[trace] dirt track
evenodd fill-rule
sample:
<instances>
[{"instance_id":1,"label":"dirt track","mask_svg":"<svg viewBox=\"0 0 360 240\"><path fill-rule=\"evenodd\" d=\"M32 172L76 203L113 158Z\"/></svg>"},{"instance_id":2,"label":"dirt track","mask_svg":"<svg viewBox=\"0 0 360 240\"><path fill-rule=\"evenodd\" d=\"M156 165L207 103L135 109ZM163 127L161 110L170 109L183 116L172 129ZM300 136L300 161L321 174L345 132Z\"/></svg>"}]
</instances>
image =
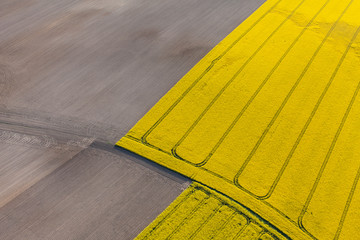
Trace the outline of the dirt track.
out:
<instances>
[{"instance_id":1,"label":"dirt track","mask_svg":"<svg viewBox=\"0 0 360 240\"><path fill-rule=\"evenodd\" d=\"M263 0L222 1L214 0L159 1L92 0L1 0L0 5L0 239L132 239L160 213L189 184L186 179L123 150L113 148L114 143L119 139L190 69L210 50L259 6Z\"/></svg>"}]
</instances>

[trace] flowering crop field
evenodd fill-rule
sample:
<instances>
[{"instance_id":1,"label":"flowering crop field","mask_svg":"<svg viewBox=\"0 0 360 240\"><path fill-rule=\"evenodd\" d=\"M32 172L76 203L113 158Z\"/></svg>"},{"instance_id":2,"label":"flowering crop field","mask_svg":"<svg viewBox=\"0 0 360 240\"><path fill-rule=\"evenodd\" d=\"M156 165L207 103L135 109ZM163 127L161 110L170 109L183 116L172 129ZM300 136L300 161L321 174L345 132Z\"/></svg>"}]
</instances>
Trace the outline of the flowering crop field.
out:
<instances>
[{"instance_id":1,"label":"flowering crop field","mask_svg":"<svg viewBox=\"0 0 360 240\"><path fill-rule=\"evenodd\" d=\"M269 0L211 51L162 98L117 144L162 165L174 170L216 190L245 206L293 239L352 239L360 234L358 226L360 218L360 190L357 184L360 177L360 98L359 94L360 84L360 0Z\"/></svg>"},{"instance_id":2,"label":"flowering crop field","mask_svg":"<svg viewBox=\"0 0 360 240\"><path fill-rule=\"evenodd\" d=\"M237 203L206 187L197 183L193 183L190 187L179 196L163 213L140 234L136 239L219 239L245 239L264 240L287 239L284 235L277 231Z\"/></svg>"}]
</instances>

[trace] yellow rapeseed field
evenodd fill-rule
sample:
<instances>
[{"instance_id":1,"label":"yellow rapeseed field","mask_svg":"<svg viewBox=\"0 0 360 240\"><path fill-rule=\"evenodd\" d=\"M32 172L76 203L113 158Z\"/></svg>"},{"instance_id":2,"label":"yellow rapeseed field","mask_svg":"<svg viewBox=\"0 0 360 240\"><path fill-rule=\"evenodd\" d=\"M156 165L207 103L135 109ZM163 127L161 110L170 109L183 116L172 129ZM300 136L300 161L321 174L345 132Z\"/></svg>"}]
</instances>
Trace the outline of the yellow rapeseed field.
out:
<instances>
[{"instance_id":1,"label":"yellow rapeseed field","mask_svg":"<svg viewBox=\"0 0 360 240\"><path fill-rule=\"evenodd\" d=\"M194 183L186 190L157 218L135 239L139 240L152 239L156 240L161 239L202 239L206 240L211 239L217 240L230 239L274 240L277 239L288 239L283 235L244 208L241 205L198 183Z\"/></svg>"},{"instance_id":2,"label":"yellow rapeseed field","mask_svg":"<svg viewBox=\"0 0 360 240\"><path fill-rule=\"evenodd\" d=\"M269 0L258 10L221 42L169 91L117 144L215 189L244 205L294 239L360 239L360 188L357 184L360 176L360 11L360 0Z\"/></svg>"}]
</instances>

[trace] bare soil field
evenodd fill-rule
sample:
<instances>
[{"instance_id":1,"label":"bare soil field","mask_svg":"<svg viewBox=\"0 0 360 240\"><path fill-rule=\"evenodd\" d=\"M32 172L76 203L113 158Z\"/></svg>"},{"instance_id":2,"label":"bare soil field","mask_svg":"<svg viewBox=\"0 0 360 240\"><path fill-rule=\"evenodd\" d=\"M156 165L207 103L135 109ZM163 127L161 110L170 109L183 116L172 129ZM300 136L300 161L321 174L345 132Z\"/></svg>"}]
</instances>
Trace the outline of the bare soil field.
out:
<instances>
[{"instance_id":1,"label":"bare soil field","mask_svg":"<svg viewBox=\"0 0 360 240\"><path fill-rule=\"evenodd\" d=\"M1 0L0 5L0 239L132 239L165 209L189 184L188 180L127 151L113 148L114 144L187 72L211 49L262 4L263 0L220 1L216 0L153 1L141 0Z\"/></svg>"}]
</instances>

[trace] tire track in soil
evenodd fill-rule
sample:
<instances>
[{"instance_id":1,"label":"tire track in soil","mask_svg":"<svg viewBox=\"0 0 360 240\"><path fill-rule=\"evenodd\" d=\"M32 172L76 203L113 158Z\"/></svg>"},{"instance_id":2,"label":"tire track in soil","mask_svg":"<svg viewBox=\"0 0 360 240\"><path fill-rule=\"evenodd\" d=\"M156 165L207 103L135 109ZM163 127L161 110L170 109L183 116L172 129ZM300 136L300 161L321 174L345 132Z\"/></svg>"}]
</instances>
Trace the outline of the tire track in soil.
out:
<instances>
[{"instance_id":1,"label":"tire track in soil","mask_svg":"<svg viewBox=\"0 0 360 240\"><path fill-rule=\"evenodd\" d=\"M25 145L37 148L50 148L65 151L71 151L79 148L86 148L95 141L114 145L119 135L126 134L114 126L108 124L84 121L80 119L64 116L53 116L55 115L41 112L35 112L24 109L15 109L9 110L0 108L0 142L18 145Z\"/></svg>"}]
</instances>

